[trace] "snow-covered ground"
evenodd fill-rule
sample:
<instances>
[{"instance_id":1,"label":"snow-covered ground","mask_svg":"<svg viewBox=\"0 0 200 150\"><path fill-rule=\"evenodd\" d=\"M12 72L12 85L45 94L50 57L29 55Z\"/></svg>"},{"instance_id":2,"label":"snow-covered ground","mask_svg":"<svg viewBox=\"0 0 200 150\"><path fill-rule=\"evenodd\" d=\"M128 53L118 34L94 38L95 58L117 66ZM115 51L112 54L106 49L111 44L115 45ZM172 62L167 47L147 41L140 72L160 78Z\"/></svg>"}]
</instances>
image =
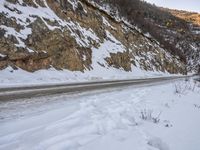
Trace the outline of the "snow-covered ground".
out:
<instances>
[{"instance_id":1,"label":"snow-covered ground","mask_svg":"<svg viewBox=\"0 0 200 150\"><path fill-rule=\"evenodd\" d=\"M167 83L160 85L145 85L143 86L112 89L89 93L82 93L71 95L63 95L39 98L35 98L30 100L19 100L7 102L0 102L0 150L14 149L25 150L29 149L42 150L64 150L140 150L199 150L200 148L200 84L199 82L180 80L179 81Z\"/></svg>"}]
</instances>

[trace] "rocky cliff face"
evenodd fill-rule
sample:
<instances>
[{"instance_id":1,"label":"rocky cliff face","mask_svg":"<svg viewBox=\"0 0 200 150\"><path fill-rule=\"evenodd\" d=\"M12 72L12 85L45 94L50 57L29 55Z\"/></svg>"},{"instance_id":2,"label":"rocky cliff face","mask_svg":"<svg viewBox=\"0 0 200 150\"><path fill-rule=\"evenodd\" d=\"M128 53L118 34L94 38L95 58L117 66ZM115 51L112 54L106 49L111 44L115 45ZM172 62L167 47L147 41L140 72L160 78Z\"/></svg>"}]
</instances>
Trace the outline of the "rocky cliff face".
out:
<instances>
[{"instance_id":1,"label":"rocky cliff face","mask_svg":"<svg viewBox=\"0 0 200 150\"><path fill-rule=\"evenodd\" d=\"M181 59L183 61L187 64L187 72L193 71L198 72L200 69L200 27L200 14L196 13L177 10L173 10L164 8L157 7L146 2L147 1L135 0L111 0L107 1L99 0L90 0L94 1L100 5L105 9L111 14L118 14L118 16L127 20L133 25L137 26L143 33L148 33L152 37L158 41L162 47L173 55L178 55Z\"/></svg>"},{"instance_id":2,"label":"rocky cliff face","mask_svg":"<svg viewBox=\"0 0 200 150\"><path fill-rule=\"evenodd\" d=\"M130 25L122 21L118 21L96 6L85 0L74 1L72 0L65 1L51 0L0 0L0 70L10 66L16 69L19 68L32 72L41 69L45 69L53 67L59 70L63 69L67 69L71 71L79 71L83 72L103 68L108 70L114 68L128 72L133 71L134 66L144 70L155 71L159 71L173 73L179 73L184 74L186 71L186 67L184 63L180 61L179 56L173 56L162 48L160 46L158 42L142 34Z\"/></svg>"}]
</instances>

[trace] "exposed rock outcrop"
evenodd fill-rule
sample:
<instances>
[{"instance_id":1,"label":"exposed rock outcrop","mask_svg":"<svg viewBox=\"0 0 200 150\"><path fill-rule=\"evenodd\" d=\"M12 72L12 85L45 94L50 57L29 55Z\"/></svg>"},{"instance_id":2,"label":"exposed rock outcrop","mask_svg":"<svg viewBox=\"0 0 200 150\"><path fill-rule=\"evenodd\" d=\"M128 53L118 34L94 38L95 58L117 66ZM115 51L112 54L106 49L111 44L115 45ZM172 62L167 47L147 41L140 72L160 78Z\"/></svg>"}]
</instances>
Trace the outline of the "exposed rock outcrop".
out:
<instances>
[{"instance_id":1,"label":"exposed rock outcrop","mask_svg":"<svg viewBox=\"0 0 200 150\"><path fill-rule=\"evenodd\" d=\"M55 1L57 0L48 0L44 1L38 0L35 1L25 0L21 3L17 0L4 0L1 2L0 21L0 54L6 55L5 59L0 57L0 69L10 66L17 68L18 67L31 72L41 69L46 69L52 67L59 69L67 69L71 71L82 71L95 69L93 64L98 64L103 67L112 67L126 71L132 71L132 66L140 67L141 69L155 71L160 71L174 73L180 73L184 74L186 66L178 57L175 57L160 47L160 45L155 41L148 38L124 22L117 21L102 10L84 0L74 2L65 0Z\"/></svg>"}]
</instances>

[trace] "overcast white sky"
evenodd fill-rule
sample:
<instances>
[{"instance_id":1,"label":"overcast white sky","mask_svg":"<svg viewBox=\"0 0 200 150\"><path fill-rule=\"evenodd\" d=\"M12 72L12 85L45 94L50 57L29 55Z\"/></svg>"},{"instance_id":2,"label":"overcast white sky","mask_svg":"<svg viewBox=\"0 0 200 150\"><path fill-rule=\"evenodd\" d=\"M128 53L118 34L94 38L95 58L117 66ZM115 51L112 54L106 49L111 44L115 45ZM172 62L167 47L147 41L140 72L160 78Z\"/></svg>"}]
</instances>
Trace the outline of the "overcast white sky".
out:
<instances>
[{"instance_id":1,"label":"overcast white sky","mask_svg":"<svg viewBox=\"0 0 200 150\"><path fill-rule=\"evenodd\" d=\"M157 6L161 6L169 8L178 9L192 11L199 12L200 14L200 0L145 0L145 1L156 4Z\"/></svg>"}]
</instances>

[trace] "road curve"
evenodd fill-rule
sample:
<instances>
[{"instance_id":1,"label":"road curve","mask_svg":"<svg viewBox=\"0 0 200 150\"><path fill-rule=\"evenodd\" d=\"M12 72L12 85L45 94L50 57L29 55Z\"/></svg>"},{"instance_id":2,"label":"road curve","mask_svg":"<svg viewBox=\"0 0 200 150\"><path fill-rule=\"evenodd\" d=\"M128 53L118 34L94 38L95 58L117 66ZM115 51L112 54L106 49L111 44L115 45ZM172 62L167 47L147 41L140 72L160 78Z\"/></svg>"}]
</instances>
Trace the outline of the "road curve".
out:
<instances>
[{"instance_id":1,"label":"road curve","mask_svg":"<svg viewBox=\"0 0 200 150\"><path fill-rule=\"evenodd\" d=\"M155 78L139 79L119 80L101 81L89 82L75 83L65 84L45 85L30 86L22 87L16 87L0 88L0 101L5 101L18 99L29 98L44 96L49 95L66 93L79 92L102 89L116 87L134 85L153 83L161 82L169 80L174 80L189 77L187 76L176 76L174 77L163 77Z\"/></svg>"}]
</instances>

